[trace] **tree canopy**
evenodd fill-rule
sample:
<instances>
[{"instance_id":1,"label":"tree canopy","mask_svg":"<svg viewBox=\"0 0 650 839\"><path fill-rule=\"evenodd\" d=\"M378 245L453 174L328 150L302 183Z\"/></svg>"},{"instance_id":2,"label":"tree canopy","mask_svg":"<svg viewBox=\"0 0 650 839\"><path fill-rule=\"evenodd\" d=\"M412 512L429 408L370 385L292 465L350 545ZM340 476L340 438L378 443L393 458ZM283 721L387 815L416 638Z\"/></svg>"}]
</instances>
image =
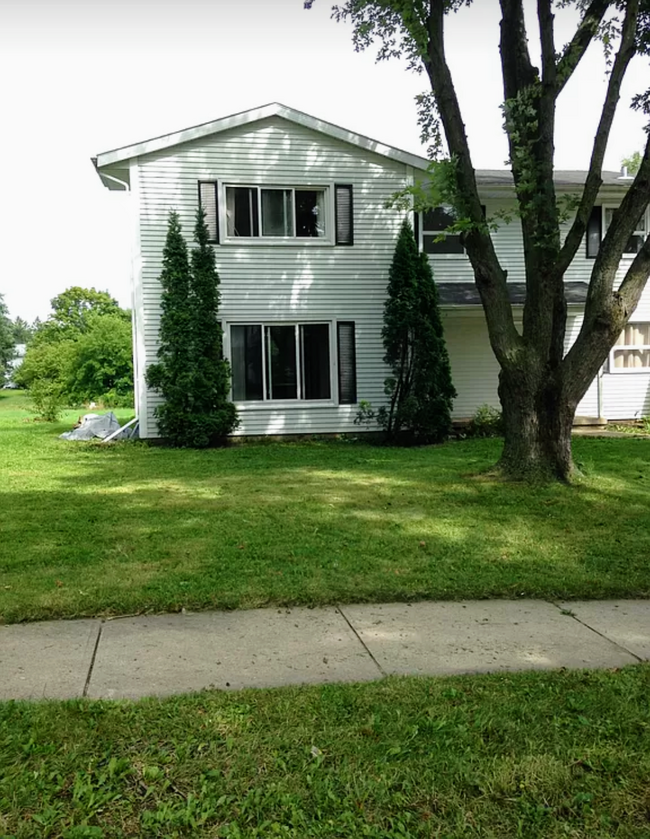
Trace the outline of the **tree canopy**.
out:
<instances>
[{"instance_id":1,"label":"tree canopy","mask_svg":"<svg viewBox=\"0 0 650 839\"><path fill-rule=\"evenodd\" d=\"M14 338L13 325L9 317L8 309L4 301L4 296L0 293L0 386L4 381L9 369L10 363L15 354L15 342Z\"/></svg>"},{"instance_id":2,"label":"tree canopy","mask_svg":"<svg viewBox=\"0 0 650 839\"><path fill-rule=\"evenodd\" d=\"M53 420L62 404L79 404L102 401L108 407L133 404L133 375L131 317L129 310L123 309L108 293L77 287L71 287L51 300L52 312L44 322L37 324L22 363L14 375L14 381L30 390L38 411Z\"/></svg>"},{"instance_id":3,"label":"tree canopy","mask_svg":"<svg viewBox=\"0 0 650 839\"><path fill-rule=\"evenodd\" d=\"M573 347L565 354L567 310L563 276L579 250L601 189L603 163L626 72L634 57L650 55L650 0L500 0L500 59L504 93L502 107L525 264L526 299L521 330L517 327L507 288L507 275L495 249L491 226L485 219L464 120L446 53L446 16L454 10L467 15L469 26L476 7L468 0L350 0L334 8L335 18L352 21L354 46L361 50L377 42L379 60L400 56L429 80L429 90L419 98L420 122L432 142L434 154L441 155L443 135L449 155L435 165L444 173L437 177L434 165L432 202L453 204L465 234L465 244L485 313L490 342L500 366L499 391L504 415L505 443L499 467L512 477L547 476L568 480L573 472L570 433L576 408L637 305L650 273L650 240L645 241L628 265L621 285L614 288L621 257L650 201L650 136L642 153L638 170L610 222L593 265L582 326ZM584 185L575 199L566 236L559 227L565 216L553 182L556 103L592 44L600 41L605 48L610 68ZM556 44L555 18L572 5L579 14L579 23L567 44ZM638 90L631 105L646 115L650 113L650 90ZM537 39L541 56L540 68L534 65L528 42Z\"/></svg>"}]
</instances>

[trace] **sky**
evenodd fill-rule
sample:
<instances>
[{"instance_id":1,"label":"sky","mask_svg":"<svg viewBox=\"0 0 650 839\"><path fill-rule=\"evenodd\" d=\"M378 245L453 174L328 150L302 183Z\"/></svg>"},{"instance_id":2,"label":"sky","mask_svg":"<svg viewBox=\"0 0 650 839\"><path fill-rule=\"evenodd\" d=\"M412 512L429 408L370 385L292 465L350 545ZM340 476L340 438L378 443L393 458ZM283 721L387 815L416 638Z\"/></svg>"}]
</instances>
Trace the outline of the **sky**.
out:
<instances>
[{"instance_id":1,"label":"sky","mask_svg":"<svg viewBox=\"0 0 650 839\"><path fill-rule=\"evenodd\" d=\"M47 317L51 298L73 284L110 291L124 307L130 305L130 238L128 226L128 195L104 189L89 159L98 153L276 101L396 147L424 155L417 126L414 96L426 90L426 78L407 71L401 61L375 63L375 52L354 53L350 25L331 20L331 0L315 0L312 10L303 10L303 0L51 0L2 0L0 7L0 64L1 166L0 241L3 253L0 289L12 317ZM477 168L504 168L507 152L499 107L502 97L498 50L498 0L475 0L473 6L449 17L447 51ZM599 49L595 47L560 97L555 167L586 169L606 82L606 69ZM650 87L647 63L636 62L628 73L604 168L618 170L623 159L644 143L643 119L628 108L633 92ZM576 19L571 12L557 11L558 45L568 41Z\"/></svg>"}]
</instances>

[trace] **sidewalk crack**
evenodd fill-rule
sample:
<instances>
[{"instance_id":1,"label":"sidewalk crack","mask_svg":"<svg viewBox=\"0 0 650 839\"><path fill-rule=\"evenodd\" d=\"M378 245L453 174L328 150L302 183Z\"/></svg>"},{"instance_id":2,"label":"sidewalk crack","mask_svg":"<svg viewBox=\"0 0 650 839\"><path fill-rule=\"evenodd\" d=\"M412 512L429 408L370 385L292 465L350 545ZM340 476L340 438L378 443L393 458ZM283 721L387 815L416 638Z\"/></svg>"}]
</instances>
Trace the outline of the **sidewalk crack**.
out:
<instances>
[{"instance_id":1,"label":"sidewalk crack","mask_svg":"<svg viewBox=\"0 0 650 839\"><path fill-rule=\"evenodd\" d=\"M336 605L336 609L346 622L355 636L377 668L383 677L388 677L387 673L379 663L369 648L347 616L340 605Z\"/></svg>"},{"instance_id":2,"label":"sidewalk crack","mask_svg":"<svg viewBox=\"0 0 650 839\"><path fill-rule=\"evenodd\" d=\"M549 600L547 602L556 607L563 614L569 616L578 623L605 640L620 650L633 657L639 663L644 663L645 659L637 655L626 647L611 638L605 634L579 618L570 608L565 608L555 601Z\"/></svg>"},{"instance_id":3,"label":"sidewalk crack","mask_svg":"<svg viewBox=\"0 0 650 839\"><path fill-rule=\"evenodd\" d=\"M98 649L102 635L103 625L103 620L99 625L96 639L89 667L82 694L83 699L87 697L89 687L93 672Z\"/></svg>"}]
</instances>

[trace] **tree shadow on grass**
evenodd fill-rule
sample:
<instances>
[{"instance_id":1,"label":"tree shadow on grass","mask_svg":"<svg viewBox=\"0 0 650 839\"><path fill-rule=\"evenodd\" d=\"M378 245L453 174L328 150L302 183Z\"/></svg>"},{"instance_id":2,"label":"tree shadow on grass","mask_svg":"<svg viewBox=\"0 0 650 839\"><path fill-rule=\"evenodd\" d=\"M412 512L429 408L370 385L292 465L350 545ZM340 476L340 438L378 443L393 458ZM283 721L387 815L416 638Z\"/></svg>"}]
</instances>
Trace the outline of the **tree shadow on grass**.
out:
<instances>
[{"instance_id":1,"label":"tree shadow on grass","mask_svg":"<svg viewBox=\"0 0 650 839\"><path fill-rule=\"evenodd\" d=\"M650 449L634 440L616 440L605 446L580 446L581 456L591 457L598 468L578 486L529 487L470 479L468 471L479 471L493 460L498 442L471 441L417 450L377 449L369 446L300 444L237 447L205 452L169 450L144 446L50 446L39 455L44 480L14 478L13 488L0 492L3 539L0 549L0 613L6 621L43 617L206 608L432 598L449 599L496 596L581 597L650 596L650 482L637 471Z\"/></svg>"}]
</instances>

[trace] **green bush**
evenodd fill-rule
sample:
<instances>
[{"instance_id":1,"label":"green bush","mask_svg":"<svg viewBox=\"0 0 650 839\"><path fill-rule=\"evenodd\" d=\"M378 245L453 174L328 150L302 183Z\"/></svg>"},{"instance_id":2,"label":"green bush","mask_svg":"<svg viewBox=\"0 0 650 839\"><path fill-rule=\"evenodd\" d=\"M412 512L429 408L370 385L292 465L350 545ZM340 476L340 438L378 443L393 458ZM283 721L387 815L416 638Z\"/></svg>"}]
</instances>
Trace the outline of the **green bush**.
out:
<instances>
[{"instance_id":1,"label":"green bush","mask_svg":"<svg viewBox=\"0 0 650 839\"><path fill-rule=\"evenodd\" d=\"M498 409L486 403L478 407L469 424L466 431L466 436L480 438L497 437L503 435L503 425L502 412Z\"/></svg>"},{"instance_id":2,"label":"green bush","mask_svg":"<svg viewBox=\"0 0 650 839\"><path fill-rule=\"evenodd\" d=\"M424 444L441 442L448 436L451 426L451 409L456 393L452 383L450 366L438 304L438 296L427 254L419 253L409 221L405 220L401 228L390 269L382 335L385 350L384 361L391 369L391 375L385 380L385 392L389 399L388 407L379 407L376 413L377 422L384 430L390 442L405 444Z\"/></svg>"},{"instance_id":3,"label":"green bush","mask_svg":"<svg viewBox=\"0 0 650 839\"><path fill-rule=\"evenodd\" d=\"M55 380L44 378L39 378L34 381L29 389L30 408L36 414L38 419L47 422L56 422L59 418L62 411L66 404L62 384Z\"/></svg>"}]
</instances>

